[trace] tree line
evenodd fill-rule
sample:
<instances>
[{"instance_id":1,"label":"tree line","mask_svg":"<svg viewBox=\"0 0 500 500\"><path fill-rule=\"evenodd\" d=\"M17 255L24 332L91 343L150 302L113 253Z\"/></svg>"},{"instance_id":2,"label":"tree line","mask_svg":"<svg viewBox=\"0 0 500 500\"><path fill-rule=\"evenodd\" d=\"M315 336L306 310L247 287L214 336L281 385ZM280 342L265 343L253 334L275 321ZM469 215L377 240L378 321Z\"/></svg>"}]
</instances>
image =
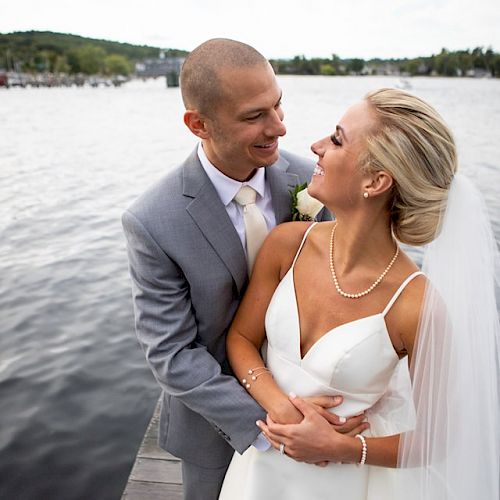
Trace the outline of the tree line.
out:
<instances>
[{"instance_id":1,"label":"tree line","mask_svg":"<svg viewBox=\"0 0 500 500\"><path fill-rule=\"evenodd\" d=\"M134 72L135 62L158 57L160 49L156 47L144 46L87 38L75 35L48 32L28 31L0 35L0 69L32 73L56 73L98 75L128 75ZM380 74L395 73L411 75L465 76L479 74L489 74L500 78L500 55L491 48L477 47L473 49L457 51L449 51L443 48L439 54L411 59L375 59L365 60L360 58L342 59L334 53L330 58L314 58L308 59L303 56L296 56L292 59L276 59L271 61L278 74L316 75ZM163 51L167 57L186 56L189 52L175 49L168 49Z\"/></svg>"},{"instance_id":2,"label":"tree line","mask_svg":"<svg viewBox=\"0 0 500 500\"><path fill-rule=\"evenodd\" d=\"M317 75L382 74L391 72L413 76L420 75L462 76L488 73L496 77L500 77L500 54L494 52L492 48L477 47L472 49L457 51L449 51L443 47L440 53L429 57L425 57L397 59L374 59L366 60L358 58L342 59L334 53L330 58L314 58L308 59L303 56L296 56L292 59L270 60L278 74Z\"/></svg>"}]
</instances>

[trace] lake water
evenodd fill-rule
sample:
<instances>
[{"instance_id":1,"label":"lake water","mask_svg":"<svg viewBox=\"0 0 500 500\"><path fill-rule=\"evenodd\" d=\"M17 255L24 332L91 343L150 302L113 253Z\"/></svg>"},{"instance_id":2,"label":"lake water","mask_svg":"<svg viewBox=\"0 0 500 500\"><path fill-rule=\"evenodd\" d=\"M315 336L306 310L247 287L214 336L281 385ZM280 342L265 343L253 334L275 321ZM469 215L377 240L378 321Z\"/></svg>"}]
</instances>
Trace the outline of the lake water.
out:
<instances>
[{"instance_id":1,"label":"lake water","mask_svg":"<svg viewBox=\"0 0 500 500\"><path fill-rule=\"evenodd\" d=\"M187 155L197 143L182 123L182 109L179 89L167 89L161 79L144 82L134 80L121 88L0 89L0 500L119 499L159 392L135 338L124 240L119 215L139 193ZM428 100L440 111L455 132L463 171L472 176L483 192L493 220L496 237L500 242L500 80L411 78L412 91ZM398 85L398 79L387 77L289 77L279 78L284 93L283 106L289 131L281 146L312 158L308 145L331 132L346 107L374 88Z\"/></svg>"}]
</instances>

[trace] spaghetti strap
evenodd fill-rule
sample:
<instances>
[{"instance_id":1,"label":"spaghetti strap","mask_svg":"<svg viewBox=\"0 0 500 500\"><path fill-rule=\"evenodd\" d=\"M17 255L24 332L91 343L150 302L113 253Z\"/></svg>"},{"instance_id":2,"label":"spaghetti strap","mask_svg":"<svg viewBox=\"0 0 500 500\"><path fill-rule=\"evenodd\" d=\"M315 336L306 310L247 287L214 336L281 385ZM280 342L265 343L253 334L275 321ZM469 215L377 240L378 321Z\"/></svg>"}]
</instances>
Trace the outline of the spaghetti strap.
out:
<instances>
[{"instance_id":1,"label":"spaghetti strap","mask_svg":"<svg viewBox=\"0 0 500 500\"><path fill-rule=\"evenodd\" d=\"M304 245L309 233L312 229L317 223L318 222L315 222L309 226L305 232L302 240L294 258L291 268L295 266L296 261Z\"/></svg>"},{"instance_id":2,"label":"spaghetti strap","mask_svg":"<svg viewBox=\"0 0 500 500\"><path fill-rule=\"evenodd\" d=\"M420 275L424 275L424 273L420 271L417 271L408 276L400 286L391 299L385 308L382 314L384 317L388 313L392 306L398 298L408 284L416 277Z\"/></svg>"}]
</instances>

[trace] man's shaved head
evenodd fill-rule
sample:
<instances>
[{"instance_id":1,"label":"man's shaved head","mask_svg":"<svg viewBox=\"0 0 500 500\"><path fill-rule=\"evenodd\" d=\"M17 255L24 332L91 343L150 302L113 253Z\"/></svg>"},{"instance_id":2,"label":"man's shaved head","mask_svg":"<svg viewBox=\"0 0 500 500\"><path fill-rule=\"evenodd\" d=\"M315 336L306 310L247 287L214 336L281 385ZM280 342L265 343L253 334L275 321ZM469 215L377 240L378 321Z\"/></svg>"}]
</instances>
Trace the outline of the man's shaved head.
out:
<instances>
[{"instance_id":1,"label":"man's shaved head","mask_svg":"<svg viewBox=\"0 0 500 500\"><path fill-rule=\"evenodd\" d=\"M229 39L217 38L206 41L192 51L185 60L181 70L180 78L182 98L186 109L197 110L201 113L207 115L216 108L223 99L224 91L220 84L219 72L223 69L237 69L269 65L265 57L252 47L244 43Z\"/></svg>"}]
</instances>

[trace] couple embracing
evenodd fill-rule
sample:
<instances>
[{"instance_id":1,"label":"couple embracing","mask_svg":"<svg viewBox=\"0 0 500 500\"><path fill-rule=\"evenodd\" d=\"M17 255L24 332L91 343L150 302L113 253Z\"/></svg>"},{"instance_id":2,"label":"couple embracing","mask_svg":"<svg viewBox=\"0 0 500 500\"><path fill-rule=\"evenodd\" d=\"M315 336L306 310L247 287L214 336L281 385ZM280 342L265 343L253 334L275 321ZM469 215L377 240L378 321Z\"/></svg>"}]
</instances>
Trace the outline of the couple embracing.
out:
<instances>
[{"instance_id":1,"label":"couple embracing","mask_svg":"<svg viewBox=\"0 0 500 500\"><path fill-rule=\"evenodd\" d=\"M457 172L456 150L451 133L435 110L416 96L394 89L375 90L349 109L328 135L311 146L318 159L315 167L306 160L278 149L278 139L285 134L280 89L268 60L250 46L227 39L212 39L199 46L187 58L181 71L181 90L185 106L184 123L201 141L186 161L143 194L123 215L131 271L137 335L163 394L159 445L181 459L185 500L402 499L499 498L498 316L495 301L498 251L481 198L470 182ZM291 222L291 190L307 181L309 193L326 207L315 216L320 222ZM400 248L400 243L427 247L422 272Z\"/></svg>"}]
</instances>

